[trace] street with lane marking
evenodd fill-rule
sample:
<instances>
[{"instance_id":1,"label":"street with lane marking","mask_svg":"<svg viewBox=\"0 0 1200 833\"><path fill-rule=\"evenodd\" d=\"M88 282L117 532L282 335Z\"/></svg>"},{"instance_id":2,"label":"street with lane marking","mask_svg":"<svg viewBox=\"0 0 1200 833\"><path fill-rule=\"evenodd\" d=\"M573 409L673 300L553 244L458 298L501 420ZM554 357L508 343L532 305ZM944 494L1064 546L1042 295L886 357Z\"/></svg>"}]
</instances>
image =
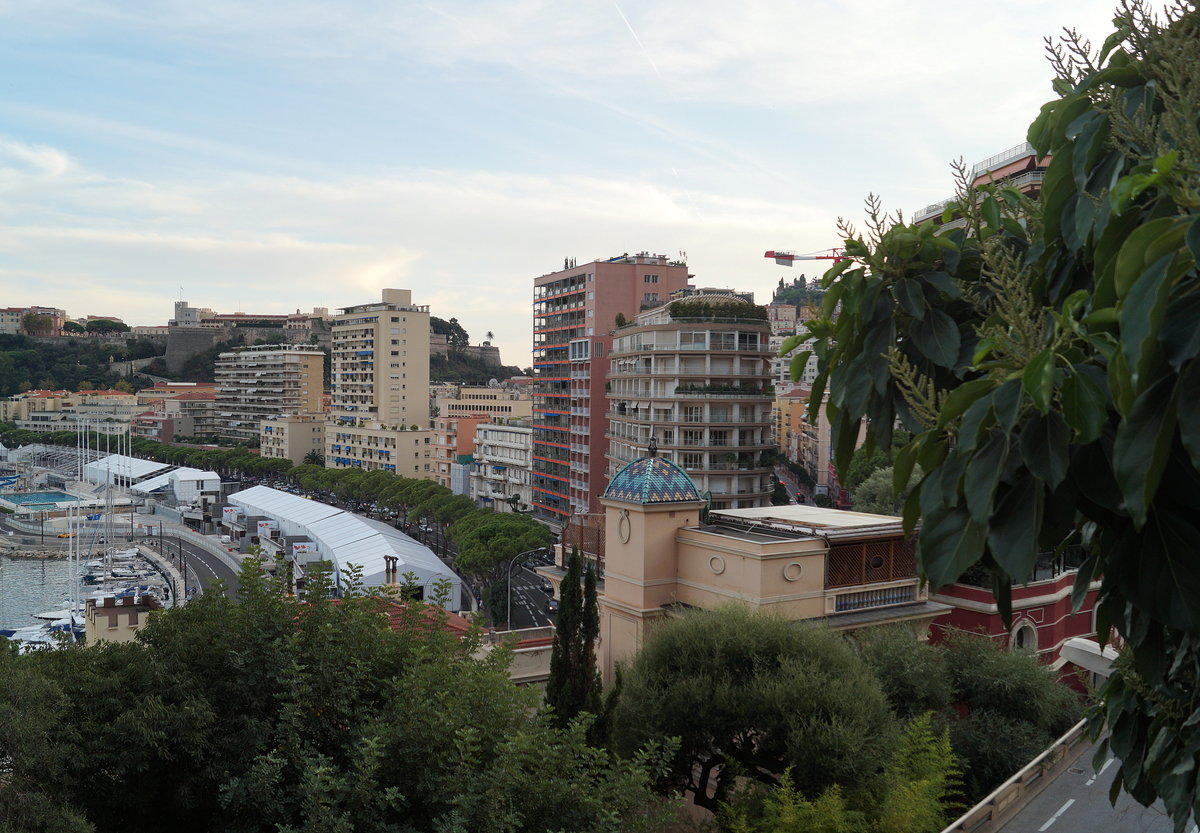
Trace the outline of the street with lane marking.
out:
<instances>
[{"instance_id":1,"label":"street with lane marking","mask_svg":"<svg viewBox=\"0 0 1200 833\"><path fill-rule=\"evenodd\" d=\"M1115 806L1109 803L1109 790L1116 775L1114 760L1110 755L1096 771L1091 763L1096 749L1094 744L1085 750L1072 766L1065 770L999 830L1003 833L1096 833L1100 831L1118 833L1172 833L1174 827L1161 801L1145 808L1123 791L1119 796ZM1187 826L1187 833L1200 833L1195 824Z\"/></svg>"}]
</instances>

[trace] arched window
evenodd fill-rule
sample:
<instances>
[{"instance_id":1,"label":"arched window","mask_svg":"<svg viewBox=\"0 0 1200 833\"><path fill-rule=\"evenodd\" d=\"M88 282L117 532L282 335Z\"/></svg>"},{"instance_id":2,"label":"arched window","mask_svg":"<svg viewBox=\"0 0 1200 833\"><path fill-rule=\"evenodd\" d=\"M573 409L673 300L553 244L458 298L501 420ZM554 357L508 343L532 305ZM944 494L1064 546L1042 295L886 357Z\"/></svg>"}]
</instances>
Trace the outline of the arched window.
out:
<instances>
[{"instance_id":1,"label":"arched window","mask_svg":"<svg viewBox=\"0 0 1200 833\"><path fill-rule=\"evenodd\" d=\"M1022 620L1015 625L1010 637L1010 644L1013 649L1032 653L1037 651L1037 632L1033 623L1028 620Z\"/></svg>"}]
</instances>

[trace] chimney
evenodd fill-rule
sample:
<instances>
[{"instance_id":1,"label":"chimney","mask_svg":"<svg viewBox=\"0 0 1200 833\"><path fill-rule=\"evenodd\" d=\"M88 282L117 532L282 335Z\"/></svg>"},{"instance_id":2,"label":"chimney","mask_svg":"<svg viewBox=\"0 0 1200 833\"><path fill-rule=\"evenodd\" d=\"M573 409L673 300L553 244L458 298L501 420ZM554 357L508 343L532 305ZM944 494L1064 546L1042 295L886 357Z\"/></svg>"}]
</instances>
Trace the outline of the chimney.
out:
<instances>
[{"instance_id":1,"label":"chimney","mask_svg":"<svg viewBox=\"0 0 1200 833\"><path fill-rule=\"evenodd\" d=\"M129 595L122 598L122 606L133 606L135 601L135 596Z\"/></svg>"},{"instance_id":2,"label":"chimney","mask_svg":"<svg viewBox=\"0 0 1200 833\"><path fill-rule=\"evenodd\" d=\"M107 608L116 606L116 601L115 597L105 597L103 601L103 606Z\"/></svg>"}]
</instances>

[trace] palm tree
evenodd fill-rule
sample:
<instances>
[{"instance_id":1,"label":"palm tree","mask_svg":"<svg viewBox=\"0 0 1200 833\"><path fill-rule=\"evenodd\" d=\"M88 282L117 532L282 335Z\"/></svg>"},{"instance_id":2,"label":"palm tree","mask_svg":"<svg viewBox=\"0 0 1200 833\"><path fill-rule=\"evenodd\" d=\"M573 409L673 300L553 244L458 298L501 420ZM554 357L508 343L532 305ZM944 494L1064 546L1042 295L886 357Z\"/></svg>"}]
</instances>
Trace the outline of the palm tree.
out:
<instances>
[{"instance_id":1,"label":"palm tree","mask_svg":"<svg viewBox=\"0 0 1200 833\"><path fill-rule=\"evenodd\" d=\"M324 458L323 454L315 450L312 450L305 455L302 460L302 464L307 464L323 466L324 464Z\"/></svg>"},{"instance_id":2,"label":"palm tree","mask_svg":"<svg viewBox=\"0 0 1200 833\"><path fill-rule=\"evenodd\" d=\"M494 338L494 333L490 330L485 333L486 340L485 343L490 345L491 342Z\"/></svg>"}]
</instances>

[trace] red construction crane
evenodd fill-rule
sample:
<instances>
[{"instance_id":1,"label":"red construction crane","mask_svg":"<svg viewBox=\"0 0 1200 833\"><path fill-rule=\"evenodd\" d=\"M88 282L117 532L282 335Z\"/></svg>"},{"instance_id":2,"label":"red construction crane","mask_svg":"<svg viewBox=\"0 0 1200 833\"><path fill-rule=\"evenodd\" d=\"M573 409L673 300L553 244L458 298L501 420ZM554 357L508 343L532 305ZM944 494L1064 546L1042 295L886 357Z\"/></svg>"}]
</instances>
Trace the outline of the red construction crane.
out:
<instances>
[{"instance_id":1,"label":"red construction crane","mask_svg":"<svg viewBox=\"0 0 1200 833\"><path fill-rule=\"evenodd\" d=\"M805 254L799 254L789 251L766 251L764 257L774 259L777 264L790 267L797 260L827 260L840 261L848 258L843 248L833 248Z\"/></svg>"}]
</instances>

